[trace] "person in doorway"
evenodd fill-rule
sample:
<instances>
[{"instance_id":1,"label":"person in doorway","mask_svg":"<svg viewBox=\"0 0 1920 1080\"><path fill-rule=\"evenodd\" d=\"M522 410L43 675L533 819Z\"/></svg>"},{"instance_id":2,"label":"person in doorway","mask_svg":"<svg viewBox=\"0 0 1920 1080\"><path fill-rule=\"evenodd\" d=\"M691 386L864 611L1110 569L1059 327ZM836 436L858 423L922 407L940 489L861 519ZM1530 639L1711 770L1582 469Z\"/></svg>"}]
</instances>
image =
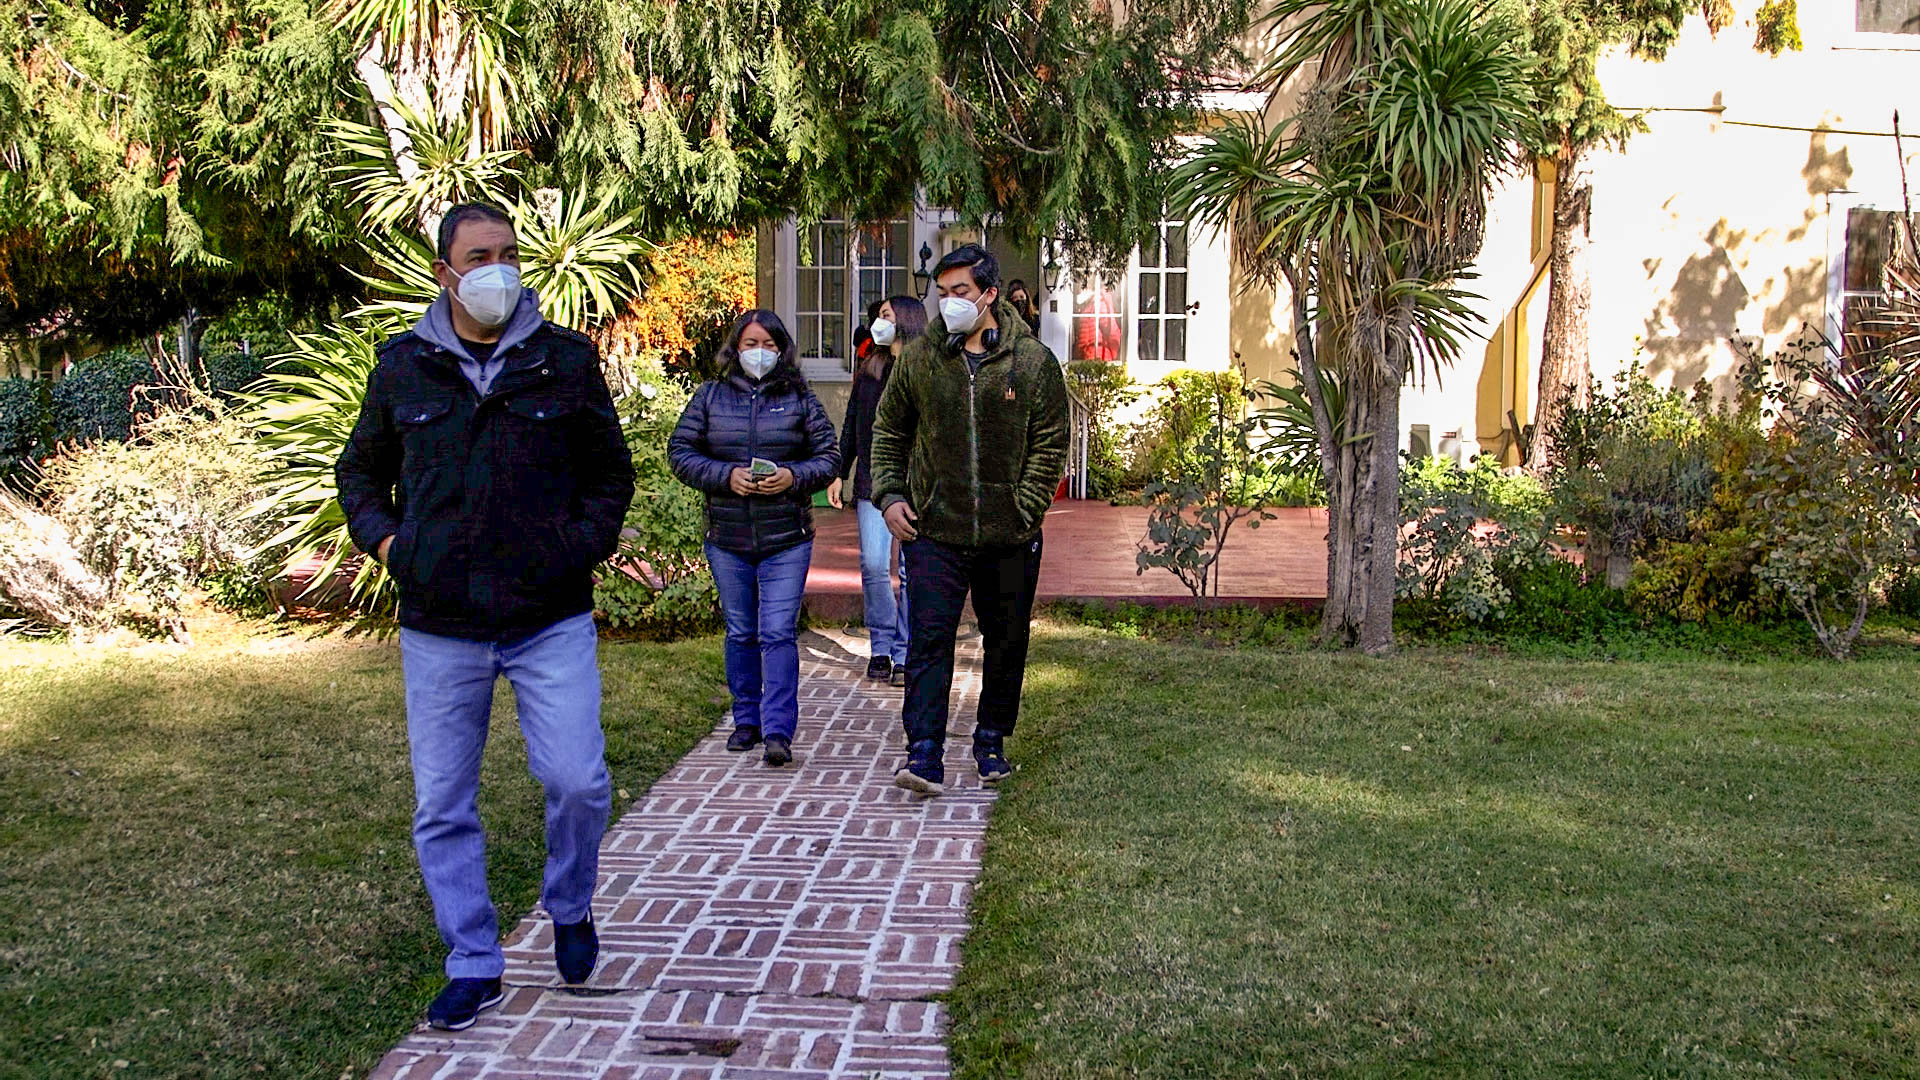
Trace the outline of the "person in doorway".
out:
<instances>
[{"instance_id":1,"label":"person in doorway","mask_svg":"<svg viewBox=\"0 0 1920 1080\"><path fill-rule=\"evenodd\" d=\"M945 782L943 762L956 638L963 606L971 593L984 645L983 684L971 748L983 782L996 783L1011 773L1003 742L1015 729L1041 557L1043 520L1064 472L1068 446L1068 399L1060 364L1000 295L997 262L985 249L969 243L946 255L935 269L941 309L923 336L904 350L877 407L872 444L872 495L890 531L904 542L910 630L907 684L903 713L909 752L894 781L910 790L939 795Z\"/></svg>"},{"instance_id":2,"label":"person in doorway","mask_svg":"<svg viewBox=\"0 0 1920 1080\"><path fill-rule=\"evenodd\" d=\"M1026 284L1021 279L1014 279L1007 284L1008 301L1026 324L1029 331L1037 337L1039 330L1039 308Z\"/></svg>"},{"instance_id":3,"label":"person in doorway","mask_svg":"<svg viewBox=\"0 0 1920 1080\"><path fill-rule=\"evenodd\" d=\"M926 324L925 306L911 297L897 296L881 303L870 327L874 350L857 368L841 433L842 476L828 488L828 499L835 508L843 508L846 483L850 480L859 528L865 619L872 651L866 677L885 680L897 688L906 686L908 636L904 562L900 566L902 588L897 591L893 583L895 540L872 498L871 447L874 414L896 359L908 344L922 335Z\"/></svg>"},{"instance_id":4,"label":"person in doorway","mask_svg":"<svg viewBox=\"0 0 1920 1080\"><path fill-rule=\"evenodd\" d=\"M720 596L726 627L725 666L733 703L733 728L727 750L744 753L764 741L763 762L776 767L790 763L797 724L798 669L797 624L815 535L810 500L839 473L839 453L830 420L799 369L794 340L775 312L753 309L737 319L716 359L717 377L696 388L668 442L669 465L678 479L705 494L707 525L705 549Z\"/></svg>"},{"instance_id":5,"label":"person in doorway","mask_svg":"<svg viewBox=\"0 0 1920 1080\"><path fill-rule=\"evenodd\" d=\"M495 681L504 675L513 687L531 770L545 788L547 858L542 904L555 925L555 960L566 983L585 982L595 966L598 944L590 910L611 796L604 754L592 570L613 553L634 487L633 467L595 349L588 337L542 320L538 295L521 285L516 235L508 215L490 204L451 207L440 223L434 272L443 290L414 328L382 346L357 422L335 468L338 494L354 544L383 563L399 590L399 638L416 803L412 837L447 955L448 983L428 1009L432 1027L459 1031L501 1000L504 961L487 883L484 835L476 801Z\"/></svg>"}]
</instances>

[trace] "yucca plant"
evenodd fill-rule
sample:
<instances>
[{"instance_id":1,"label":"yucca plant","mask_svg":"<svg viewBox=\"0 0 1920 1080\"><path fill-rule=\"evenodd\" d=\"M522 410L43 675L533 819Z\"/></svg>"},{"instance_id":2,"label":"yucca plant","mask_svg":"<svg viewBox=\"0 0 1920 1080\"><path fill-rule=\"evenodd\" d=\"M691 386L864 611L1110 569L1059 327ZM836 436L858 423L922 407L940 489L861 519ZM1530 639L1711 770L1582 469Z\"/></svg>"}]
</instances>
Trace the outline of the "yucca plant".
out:
<instances>
[{"instance_id":1,"label":"yucca plant","mask_svg":"<svg viewBox=\"0 0 1920 1080\"><path fill-rule=\"evenodd\" d=\"M311 568L310 593L333 581L354 551L335 486L334 466L357 420L367 383L377 361L377 347L402 325L391 320L364 318L347 321L316 335L294 335L295 351L277 360L243 399L263 458L278 464L273 483L247 513L270 521L277 530L258 550L281 552L287 576ZM369 613L390 606L393 594L384 567L372 560L361 560L353 576L351 598L355 608Z\"/></svg>"},{"instance_id":2,"label":"yucca plant","mask_svg":"<svg viewBox=\"0 0 1920 1080\"><path fill-rule=\"evenodd\" d=\"M1281 0L1268 13L1281 47L1262 77L1269 89L1296 94L1297 110L1272 132L1248 123L1213 132L1171 180L1171 200L1185 217L1231 228L1238 258L1254 274L1291 285L1304 401L1312 415L1329 491L1329 597L1323 611L1323 638L1381 653L1393 645L1392 611L1400 521L1398 509L1399 394L1404 383L1453 360L1475 318L1459 285L1480 248L1488 190L1534 131L1529 61L1516 46L1517 27L1487 0ZM1336 373L1346 393L1337 416L1328 399L1324 373Z\"/></svg>"},{"instance_id":3,"label":"yucca plant","mask_svg":"<svg viewBox=\"0 0 1920 1080\"><path fill-rule=\"evenodd\" d=\"M403 122L408 151L406 168L402 167L387 131L358 121L331 120L326 128L349 161L333 169L361 205L361 225L382 232L424 221L453 204L495 196L519 150L475 150L471 120L463 115L443 121L422 114L398 100L388 106Z\"/></svg>"},{"instance_id":4,"label":"yucca plant","mask_svg":"<svg viewBox=\"0 0 1920 1080\"><path fill-rule=\"evenodd\" d=\"M577 329L616 316L640 286L640 265L654 245L632 232L633 216L616 212L617 194L609 189L593 197L583 187L568 195L556 193L551 213L544 213L528 199L514 199L507 203L521 246L527 285L539 293L547 319Z\"/></svg>"}]
</instances>

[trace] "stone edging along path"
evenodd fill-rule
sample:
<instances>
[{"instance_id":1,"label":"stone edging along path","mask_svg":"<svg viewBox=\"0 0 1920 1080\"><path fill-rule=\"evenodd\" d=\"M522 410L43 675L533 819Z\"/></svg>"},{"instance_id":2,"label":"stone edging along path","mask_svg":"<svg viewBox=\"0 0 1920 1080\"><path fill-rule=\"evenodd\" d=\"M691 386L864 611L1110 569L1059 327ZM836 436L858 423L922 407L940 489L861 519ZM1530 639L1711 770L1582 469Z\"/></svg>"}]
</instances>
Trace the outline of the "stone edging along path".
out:
<instances>
[{"instance_id":1,"label":"stone edging along path","mask_svg":"<svg viewBox=\"0 0 1920 1080\"><path fill-rule=\"evenodd\" d=\"M608 1080L928 1079L948 1076L945 1008L936 998L953 984L992 796L980 783L970 757L970 729L979 687L977 636L963 637L957 657L945 796L930 800L892 786L891 775L901 757L900 690L864 679L864 641L809 632L801 637L800 721L794 766L775 770L762 766L759 752L728 754L724 720L610 829L603 844L595 912L601 943L600 966L584 989L563 989L553 966L551 922L537 910L508 936L507 1000L464 1033L416 1030L387 1055L371 1075L379 1080L526 1080L553 1078Z\"/></svg>"}]
</instances>

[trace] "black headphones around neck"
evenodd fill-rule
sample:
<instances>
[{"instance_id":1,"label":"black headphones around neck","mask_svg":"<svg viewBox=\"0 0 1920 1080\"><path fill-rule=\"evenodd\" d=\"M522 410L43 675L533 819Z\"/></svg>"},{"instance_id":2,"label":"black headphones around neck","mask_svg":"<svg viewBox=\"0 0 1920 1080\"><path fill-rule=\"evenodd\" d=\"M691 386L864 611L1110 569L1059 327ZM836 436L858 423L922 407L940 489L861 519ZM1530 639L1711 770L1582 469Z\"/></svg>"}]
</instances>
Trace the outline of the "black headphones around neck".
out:
<instances>
[{"instance_id":1,"label":"black headphones around neck","mask_svg":"<svg viewBox=\"0 0 1920 1080\"><path fill-rule=\"evenodd\" d=\"M1001 330L997 326L988 329L982 333L983 348L989 352L997 348L1001 340ZM963 333L951 333L948 339L948 349L957 350L963 346L968 335Z\"/></svg>"}]
</instances>

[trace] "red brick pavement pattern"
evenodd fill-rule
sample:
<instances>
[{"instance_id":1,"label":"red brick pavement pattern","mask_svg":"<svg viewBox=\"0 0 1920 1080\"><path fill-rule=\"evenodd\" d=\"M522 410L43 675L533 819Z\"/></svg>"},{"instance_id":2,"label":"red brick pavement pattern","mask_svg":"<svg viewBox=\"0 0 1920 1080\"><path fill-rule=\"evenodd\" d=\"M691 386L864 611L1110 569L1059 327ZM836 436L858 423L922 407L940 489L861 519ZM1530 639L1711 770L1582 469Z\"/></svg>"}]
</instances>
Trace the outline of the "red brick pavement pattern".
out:
<instances>
[{"instance_id":1,"label":"red brick pavement pattern","mask_svg":"<svg viewBox=\"0 0 1920 1080\"><path fill-rule=\"evenodd\" d=\"M724 721L608 831L603 847L595 909L601 944L600 967L583 990L562 989L551 960L552 923L537 910L508 937L508 999L464 1033L415 1030L374 1069L376 1080L531 1080L542 1077L605 1080L825 1080L836 1078L923 1080L948 1076L944 1007L931 999L952 985L992 794L981 786L967 748L978 685L978 638L961 642L948 758L949 793L931 801L891 786L892 771L902 756L898 691L862 678L866 661L811 633L802 638L801 718L793 767L764 768L759 753L728 754Z\"/></svg>"}]
</instances>

